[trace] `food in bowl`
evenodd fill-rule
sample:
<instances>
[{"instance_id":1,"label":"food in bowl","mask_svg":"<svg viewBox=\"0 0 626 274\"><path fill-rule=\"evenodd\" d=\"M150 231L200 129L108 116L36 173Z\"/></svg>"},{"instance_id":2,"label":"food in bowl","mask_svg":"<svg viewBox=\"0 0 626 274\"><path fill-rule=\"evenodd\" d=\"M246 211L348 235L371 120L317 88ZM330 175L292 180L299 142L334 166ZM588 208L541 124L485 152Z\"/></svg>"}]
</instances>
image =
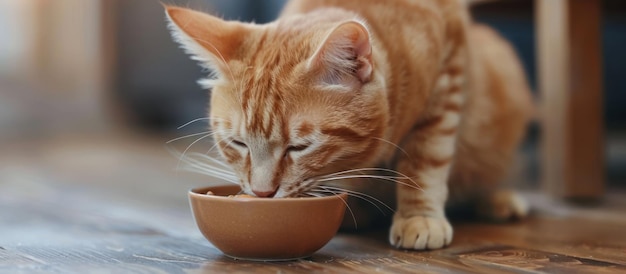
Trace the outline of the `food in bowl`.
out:
<instances>
[{"instance_id":1,"label":"food in bowl","mask_svg":"<svg viewBox=\"0 0 626 274\"><path fill-rule=\"evenodd\" d=\"M271 199L267 198L241 199L233 196L240 192L240 187L232 185L200 188L189 190L189 197L192 211L196 222L200 230L207 240L228 256L239 259L271 261L272 260L289 260L308 257L328 243L336 233L342 221L346 206L347 193L324 197L296 198L283 198Z\"/></svg>"},{"instance_id":2,"label":"food in bowl","mask_svg":"<svg viewBox=\"0 0 626 274\"><path fill-rule=\"evenodd\" d=\"M229 195L226 197L231 198L255 198L255 196L253 196L246 194L237 194L233 195ZM216 195L211 191L207 191L206 195Z\"/></svg>"}]
</instances>

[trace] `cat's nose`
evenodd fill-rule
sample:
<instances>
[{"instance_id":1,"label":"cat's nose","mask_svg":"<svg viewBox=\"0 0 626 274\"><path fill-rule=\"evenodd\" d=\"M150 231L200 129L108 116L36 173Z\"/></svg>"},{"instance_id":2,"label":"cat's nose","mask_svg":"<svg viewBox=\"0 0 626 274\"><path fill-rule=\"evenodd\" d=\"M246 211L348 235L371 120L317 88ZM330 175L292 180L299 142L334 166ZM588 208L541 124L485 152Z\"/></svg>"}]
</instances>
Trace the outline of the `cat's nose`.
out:
<instances>
[{"instance_id":1,"label":"cat's nose","mask_svg":"<svg viewBox=\"0 0 626 274\"><path fill-rule=\"evenodd\" d=\"M277 188L271 191L261 191L253 190L252 192L258 197L269 198L273 197L276 193L277 192Z\"/></svg>"}]
</instances>

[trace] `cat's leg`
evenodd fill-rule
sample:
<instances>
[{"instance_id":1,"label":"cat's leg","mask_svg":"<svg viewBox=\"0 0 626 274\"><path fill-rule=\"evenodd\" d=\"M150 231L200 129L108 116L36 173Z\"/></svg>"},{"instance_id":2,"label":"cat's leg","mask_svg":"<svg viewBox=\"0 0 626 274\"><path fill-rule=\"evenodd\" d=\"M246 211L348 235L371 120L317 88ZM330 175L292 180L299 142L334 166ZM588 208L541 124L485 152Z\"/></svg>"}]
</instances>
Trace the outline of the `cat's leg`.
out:
<instances>
[{"instance_id":1,"label":"cat's leg","mask_svg":"<svg viewBox=\"0 0 626 274\"><path fill-rule=\"evenodd\" d=\"M489 142L473 143L467 139L476 139L475 131L483 138L501 141L495 129L486 127L466 128L458 138L455 156L455 163L448 182L450 189L448 204L451 208L462 207L466 209L471 208L477 217L485 220L499 222L515 219L521 219L528 214L529 206L524 197L512 189L512 181L522 175L513 170L521 168L514 162L517 144L521 138L521 130L514 142L496 144ZM509 127L514 125L514 120L510 119ZM521 122L518 127L523 128Z\"/></svg>"},{"instance_id":2,"label":"cat's leg","mask_svg":"<svg viewBox=\"0 0 626 274\"><path fill-rule=\"evenodd\" d=\"M397 247L417 250L442 248L451 242L453 234L452 228L445 215L444 209L448 193L448 187L447 182L455 150L456 134L460 119L460 112L463 96L460 85L455 87L451 86L445 91L451 93L443 99L442 110L414 128L403 144L403 149L408 153L399 155L396 167L397 171L412 178L412 180L405 180L397 186L397 209L390 232L390 243ZM449 81L443 78L443 82L448 83Z\"/></svg>"},{"instance_id":3,"label":"cat's leg","mask_svg":"<svg viewBox=\"0 0 626 274\"><path fill-rule=\"evenodd\" d=\"M390 243L396 247L421 250L442 248L451 242L453 233L452 228L445 215L444 209L448 192L447 180L454 149L454 136L420 136L416 133L414 144L410 146L412 151L417 153L411 153L409 157L402 157L398 163L397 170L402 173L415 179L411 181L405 181L397 186L397 210L394 216L390 234Z\"/></svg>"},{"instance_id":4,"label":"cat's leg","mask_svg":"<svg viewBox=\"0 0 626 274\"><path fill-rule=\"evenodd\" d=\"M519 171L518 149L524 138L529 120L535 115L531 91L527 83L523 68L512 46L492 29L483 25L473 25L470 29L470 34L474 39L474 63L482 66L472 70L471 91L473 100L468 100L463 116L466 125L458 138L458 150L455 155L455 165L449 183L452 190L450 198L461 195L469 195L475 204L478 215L490 220L503 221L512 218L522 218L528 213L528 205L520 195L510 190L511 185L503 184L524 176Z\"/></svg>"},{"instance_id":5,"label":"cat's leg","mask_svg":"<svg viewBox=\"0 0 626 274\"><path fill-rule=\"evenodd\" d=\"M479 217L492 221L499 222L507 221L511 219L520 219L528 215L529 207L525 199L520 195L512 190L504 189L498 189L481 196L482 197L476 201L476 212Z\"/></svg>"}]
</instances>

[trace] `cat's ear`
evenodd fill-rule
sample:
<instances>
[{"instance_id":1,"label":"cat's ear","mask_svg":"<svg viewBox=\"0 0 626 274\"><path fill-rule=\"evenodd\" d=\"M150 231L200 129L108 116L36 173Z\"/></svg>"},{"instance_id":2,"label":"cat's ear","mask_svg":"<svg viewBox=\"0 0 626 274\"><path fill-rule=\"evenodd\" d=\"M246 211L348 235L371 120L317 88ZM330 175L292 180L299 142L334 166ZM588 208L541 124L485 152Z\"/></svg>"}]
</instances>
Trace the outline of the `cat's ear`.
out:
<instances>
[{"instance_id":1,"label":"cat's ear","mask_svg":"<svg viewBox=\"0 0 626 274\"><path fill-rule=\"evenodd\" d=\"M309 68L320 74L321 78L325 83L343 85L363 84L369 82L371 78L373 68L372 59L372 50L369 31L362 22L354 21L347 21L339 25L332 30L309 60Z\"/></svg>"},{"instance_id":2,"label":"cat's ear","mask_svg":"<svg viewBox=\"0 0 626 274\"><path fill-rule=\"evenodd\" d=\"M165 6L167 18L172 35L175 41L179 43L187 52L193 56L192 59L199 61L203 65L212 69L216 69L220 72L226 71L228 62L237 57L236 55L241 45L249 30L244 24L236 22L228 21L200 12L180 7Z\"/></svg>"}]
</instances>

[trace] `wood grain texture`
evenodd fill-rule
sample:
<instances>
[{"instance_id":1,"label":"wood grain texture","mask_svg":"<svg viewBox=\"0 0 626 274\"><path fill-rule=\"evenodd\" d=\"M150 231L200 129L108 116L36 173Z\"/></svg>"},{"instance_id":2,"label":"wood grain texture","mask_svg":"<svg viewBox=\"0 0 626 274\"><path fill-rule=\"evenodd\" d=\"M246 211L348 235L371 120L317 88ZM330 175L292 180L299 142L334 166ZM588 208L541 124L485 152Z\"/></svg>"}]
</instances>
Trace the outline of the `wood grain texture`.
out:
<instances>
[{"instance_id":1,"label":"wood grain texture","mask_svg":"<svg viewBox=\"0 0 626 274\"><path fill-rule=\"evenodd\" d=\"M45 143L17 145L2 148L3 153L0 159L0 263L0 273L250 273L308 273L315 272L338 273L618 273L626 271L626 205L623 195L614 196L615 203L606 202L611 208L578 208L532 198L531 202L535 207L534 216L522 222L495 224L461 221L455 221L455 239L449 248L424 252L397 250L387 244L387 230L339 234L326 246L310 258L285 262L253 262L233 260L225 256L203 238L192 219L186 195L189 188L217 181L206 177L187 176L173 171L177 161L163 151L161 142L152 143L146 139L118 142L108 137L97 138L49 140Z\"/></svg>"}]
</instances>

